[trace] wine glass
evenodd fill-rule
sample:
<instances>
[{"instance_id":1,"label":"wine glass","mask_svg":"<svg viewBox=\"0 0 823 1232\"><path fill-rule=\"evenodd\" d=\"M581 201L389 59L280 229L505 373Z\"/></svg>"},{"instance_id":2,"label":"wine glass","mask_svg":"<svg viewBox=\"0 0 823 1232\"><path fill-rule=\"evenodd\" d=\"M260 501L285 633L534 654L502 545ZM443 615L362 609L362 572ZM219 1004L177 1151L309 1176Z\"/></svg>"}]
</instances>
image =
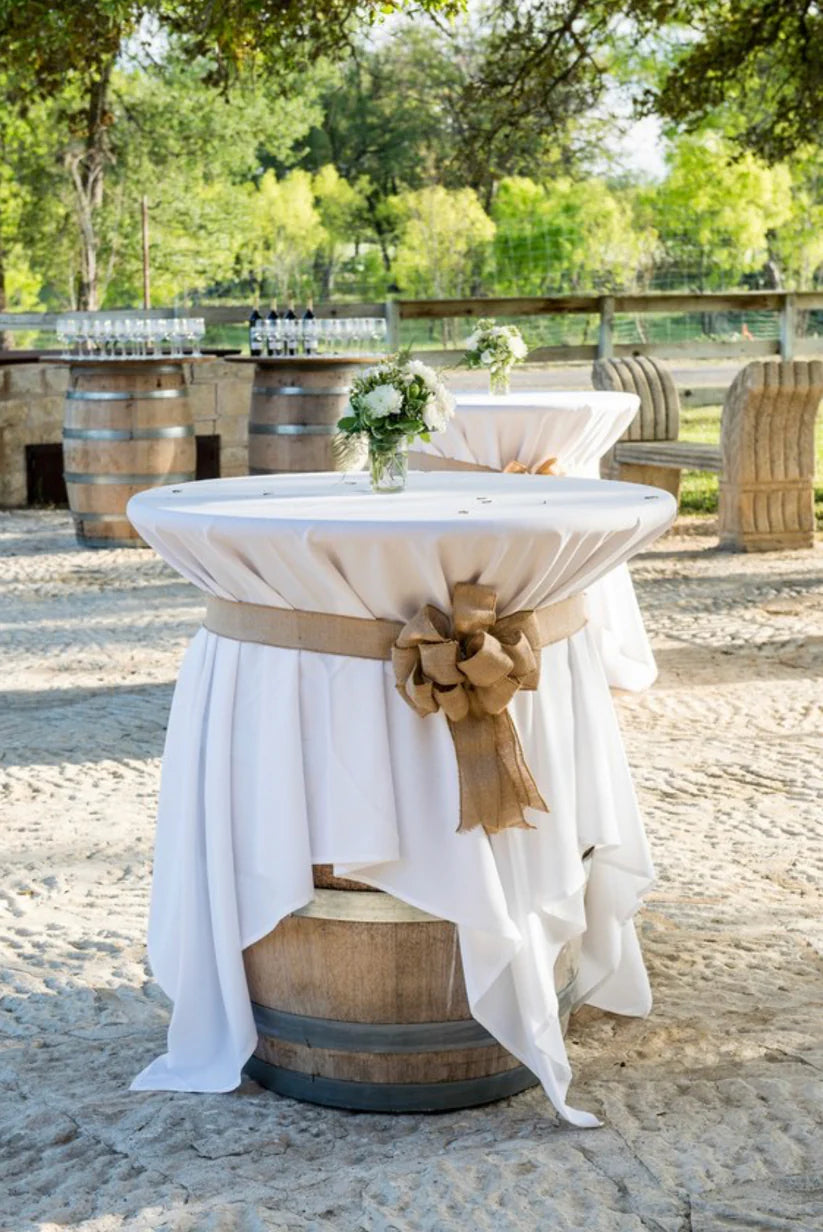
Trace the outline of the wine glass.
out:
<instances>
[{"instance_id":1,"label":"wine glass","mask_svg":"<svg viewBox=\"0 0 823 1232\"><path fill-rule=\"evenodd\" d=\"M347 319L343 322L344 328L344 335L346 340L347 348L350 353L357 354L364 350L363 333L363 328L364 322L363 318L352 317Z\"/></svg>"},{"instance_id":2,"label":"wine glass","mask_svg":"<svg viewBox=\"0 0 823 1232\"><path fill-rule=\"evenodd\" d=\"M90 322L89 336L90 348L93 357L105 357L105 337L102 320L95 319Z\"/></svg>"},{"instance_id":3,"label":"wine glass","mask_svg":"<svg viewBox=\"0 0 823 1232\"><path fill-rule=\"evenodd\" d=\"M72 323L66 317L59 317L56 322L55 331L58 342L62 347L61 354L64 358L68 357L70 353L69 340L71 336L71 332L70 328Z\"/></svg>"},{"instance_id":4,"label":"wine glass","mask_svg":"<svg viewBox=\"0 0 823 1232\"><path fill-rule=\"evenodd\" d=\"M143 318L136 318L133 323L134 354L138 357L145 357L147 353L148 331L148 322Z\"/></svg>"},{"instance_id":5,"label":"wine glass","mask_svg":"<svg viewBox=\"0 0 823 1232\"><path fill-rule=\"evenodd\" d=\"M127 358L129 354L130 345L132 338L132 321L128 319L121 319L113 322L113 341L112 348L113 354L116 358L119 349L120 357Z\"/></svg>"},{"instance_id":6,"label":"wine glass","mask_svg":"<svg viewBox=\"0 0 823 1232\"><path fill-rule=\"evenodd\" d=\"M329 322L329 337L332 354L337 355L341 355L345 353L346 346L345 329L343 321L337 318L332 318Z\"/></svg>"},{"instance_id":7,"label":"wine glass","mask_svg":"<svg viewBox=\"0 0 823 1232\"><path fill-rule=\"evenodd\" d=\"M385 344L387 336L387 323L384 317L369 318L369 335L374 345L374 348L378 354L385 351Z\"/></svg>"},{"instance_id":8,"label":"wine glass","mask_svg":"<svg viewBox=\"0 0 823 1232\"><path fill-rule=\"evenodd\" d=\"M328 349L329 336L327 327L329 323L326 319L317 318L314 322L315 329L314 334L314 352L318 355L326 354Z\"/></svg>"}]
</instances>

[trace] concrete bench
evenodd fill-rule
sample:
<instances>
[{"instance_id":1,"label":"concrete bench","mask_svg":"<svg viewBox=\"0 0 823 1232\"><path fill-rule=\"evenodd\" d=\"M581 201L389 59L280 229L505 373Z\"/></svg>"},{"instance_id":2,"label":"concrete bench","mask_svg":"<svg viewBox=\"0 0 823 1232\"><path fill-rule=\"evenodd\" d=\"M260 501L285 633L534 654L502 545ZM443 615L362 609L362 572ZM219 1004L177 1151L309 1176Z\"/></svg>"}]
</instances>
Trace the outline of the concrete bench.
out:
<instances>
[{"instance_id":1,"label":"concrete bench","mask_svg":"<svg viewBox=\"0 0 823 1232\"><path fill-rule=\"evenodd\" d=\"M709 444L674 441L641 441L639 442L618 442L613 451L615 462L621 465L696 470L720 472L721 466L721 447Z\"/></svg>"},{"instance_id":2,"label":"concrete bench","mask_svg":"<svg viewBox=\"0 0 823 1232\"><path fill-rule=\"evenodd\" d=\"M593 384L600 389L626 389L639 394L641 406L631 426L602 462L602 475L666 488L678 497L681 468L719 472L719 530L721 545L738 550L762 550L811 547L814 543L814 435L816 414L823 394L823 360L754 361L739 371L726 394L722 410L720 447L678 441L680 404L671 376L653 360L641 356L633 359L599 360L594 365Z\"/></svg>"}]
</instances>

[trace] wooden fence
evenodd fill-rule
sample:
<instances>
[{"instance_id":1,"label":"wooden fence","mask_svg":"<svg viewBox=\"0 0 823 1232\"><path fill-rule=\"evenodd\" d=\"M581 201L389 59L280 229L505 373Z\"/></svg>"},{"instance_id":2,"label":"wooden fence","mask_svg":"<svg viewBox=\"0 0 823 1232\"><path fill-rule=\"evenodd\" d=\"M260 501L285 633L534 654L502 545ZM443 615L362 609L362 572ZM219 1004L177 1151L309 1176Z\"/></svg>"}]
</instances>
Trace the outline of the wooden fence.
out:
<instances>
[{"instance_id":1,"label":"wooden fence","mask_svg":"<svg viewBox=\"0 0 823 1232\"><path fill-rule=\"evenodd\" d=\"M753 358L775 354L787 359L797 355L823 354L823 337L808 336L803 328L806 313L823 309L823 292L756 291L712 293L653 292L606 295L566 295L425 300L396 299L384 302L328 303L316 307L318 317L385 316L390 347L398 345L402 322L479 318L584 316L597 319L597 342L538 347L529 354L529 362L547 363L591 360L619 355L647 355L671 359ZM713 338L708 327L704 336L677 342L620 342L615 340L616 317L631 316L639 322L648 316L700 314L709 320L715 314L774 312L778 319L778 337L769 340L738 335L725 340ZM152 309L148 315L154 318L197 315L205 319L207 325L245 323L252 308L246 305ZM0 313L0 330L53 330L61 313ZM426 356L434 362L450 362L455 350L425 351ZM98 314L101 318L118 319L138 314L139 309L106 311Z\"/></svg>"}]
</instances>

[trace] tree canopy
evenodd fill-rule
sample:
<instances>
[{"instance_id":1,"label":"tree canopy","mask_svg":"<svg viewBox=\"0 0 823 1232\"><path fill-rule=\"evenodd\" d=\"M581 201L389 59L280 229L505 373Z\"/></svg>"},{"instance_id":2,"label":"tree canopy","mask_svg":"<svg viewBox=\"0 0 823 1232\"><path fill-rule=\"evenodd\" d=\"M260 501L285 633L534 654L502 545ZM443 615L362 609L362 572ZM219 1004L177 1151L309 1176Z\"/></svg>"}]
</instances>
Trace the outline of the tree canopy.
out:
<instances>
[{"instance_id":1,"label":"tree canopy","mask_svg":"<svg viewBox=\"0 0 823 1232\"><path fill-rule=\"evenodd\" d=\"M804 0L629 0L626 10L646 28L665 24L684 34L665 59L659 84L645 92L645 109L656 111L673 123L694 132L708 120L721 115L725 128L738 143L773 163L788 158L807 145L823 141L823 14L819 4Z\"/></svg>"},{"instance_id":2,"label":"tree canopy","mask_svg":"<svg viewBox=\"0 0 823 1232\"><path fill-rule=\"evenodd\" d=\"M84 308L136 304L141 291L140 199L149 199L154 301L404 295L519 294L630 288L823 285L823 190L814 98L804 97L817 63L818 14L791 1L713 5L704 0L531 0L527 5L490 0L464 8L458 0L430 0L413 6L397 0L225 0L88 0L0 0L0 267L0 308L66 305ZM665 167L652 179L620 165L619 139L629 126L632 95L666 124ZM371 28L385 15L391 20L378 36Z\"/></svg>"}]
</instances>

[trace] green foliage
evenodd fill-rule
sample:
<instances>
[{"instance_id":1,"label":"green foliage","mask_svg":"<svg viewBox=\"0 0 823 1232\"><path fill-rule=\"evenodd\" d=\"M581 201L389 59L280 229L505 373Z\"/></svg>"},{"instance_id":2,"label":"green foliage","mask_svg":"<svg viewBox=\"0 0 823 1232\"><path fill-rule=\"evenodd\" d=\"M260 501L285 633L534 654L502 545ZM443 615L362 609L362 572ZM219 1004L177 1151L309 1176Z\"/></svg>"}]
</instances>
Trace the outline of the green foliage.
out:
<instances>
[{"instance_id":1,"label":"green foliage","mask_svg":"<svg viewBox=\"0 0 823 1232\"><path fill-rule=\"evenodd\" d=\"M630 191L612 191L600 178L578 181L562 176L542 185L523 177L511 177L500 182L491 213L496 225L495 252L497 269L507 273L497 279L499 287L514 294L539 294L551 291L574 291L631 286L652 259L656 237L653 226L636 225L633 215L633 197ZM544 240L538 250L533 242L536 234Z\"/></svg>"},{"instance_id":2,"label":"green foliage","mask_svg":"<svg viewBox=\"0 0 823 1232\"><path fill-rule=\"evenodd\" d=\"M668 174L661 185L643 194L645 215L654 218L670 261L696 268L700 289L712 289L739 282L741 275L760 269L769 257L769 235L788 221L792 213L792 188L790 171L785 167L770 168L749 152L735 159L727 143L715 132L680 138L671 149Z\"/></svg>"},{"instance_id":3,"label":"green foliage","mask_svg":"<svg viewBox=\"0 0 823 1232\"><path fill-rule=\"evenodd\" d=\"M1 104L14 96L17 82L12 73L0 73L0 309L23 310L37 308L41 282L37 269L38 259L47 256L50 239L54 238L64 220L55 196L59 175L56 169L56 151L59 138L53 107L44 102L33 102L23 113L13 106Z\"/></svg>"},{"instance_id":4,"label":"green foliage","mask_svg":"<svg viewBox=\"0 0 823 1232\"><path fill-rule=\"evenodd\" d=\"M437 186L397 195L393 203L399 222L399 241L393 264L394 275L406 295L444 297L470 294L481 270L489 244L495 234L495 225L485 212L475 192L469 188L452 190Z\"/></svg>"},{"instance_id":5,"label":"green foliage","mask_svg":"<svg viewBox=\"0 0 823 1232\"><path fill-rule=\"evenodd\" d=\"M311 284L311 273L315 254L328 240L315 204L310 173L296 168L279 181L271 170L266 171L252 200L251 225L248 230L249 254L258 284L264 291L270 289L282 299L295 294L304 297Z\"/></svg>"},{"instance_id":6,"label":"green foliage","mask_svg":"<svg viewBox=\"0 0 823 1232\"><path fill-rule=\"evenodd\" d=\"M371 43L355 32L405 8L401 0L120 0L0 0L0 55L9 67L0 72L0 309L4 290L11 307L134 305L142 298L140 200L148 196L153 302L214 298L440 296L600 291L651 287L823 286L823 189L817 128L803 144L788 142L793 113L779 110L793 86L798 48L816 52L817 12L801 32L795 2L710 6L707 0L630 0L627 21L615 0L536 0L520 5L488 0L463 16L453 0L426 0L417 10L455 20L397 22ZM668 165L660 184L611 176L609 82L626 91L639 76L656 82L658 104L693 133L669 129ZM773 156L781 143L795 151L787 162L769 165L740 141ZM752 130L770 116L773 145L758 145ZM584 320L559 325L562 331L586 330ZM734 70L748 21L748 49ZM823 109L820 92L802 106ZM706 82L697 83L695 64L705 67ZM672 82L685 91L675 108ZM782 71L772 71L779 47Z\"/></svg>"},{"instance_id":7,"label":"green foliage","mask_svg":"<svg viewBox=\"0 0 823 1232\"><path fill-rule=\"evenodd\" d=\"M784 160L811 143L823 142L823 16L819 5L803 0L629 0L626 11L643 25L656 29L667 22L683 34L662 72L661 85L646 92L645 109L657 111L675 124L694 132L708 119L722 118L724 128L741 145L773 163Z\"/></svg>"}]
</instances>

